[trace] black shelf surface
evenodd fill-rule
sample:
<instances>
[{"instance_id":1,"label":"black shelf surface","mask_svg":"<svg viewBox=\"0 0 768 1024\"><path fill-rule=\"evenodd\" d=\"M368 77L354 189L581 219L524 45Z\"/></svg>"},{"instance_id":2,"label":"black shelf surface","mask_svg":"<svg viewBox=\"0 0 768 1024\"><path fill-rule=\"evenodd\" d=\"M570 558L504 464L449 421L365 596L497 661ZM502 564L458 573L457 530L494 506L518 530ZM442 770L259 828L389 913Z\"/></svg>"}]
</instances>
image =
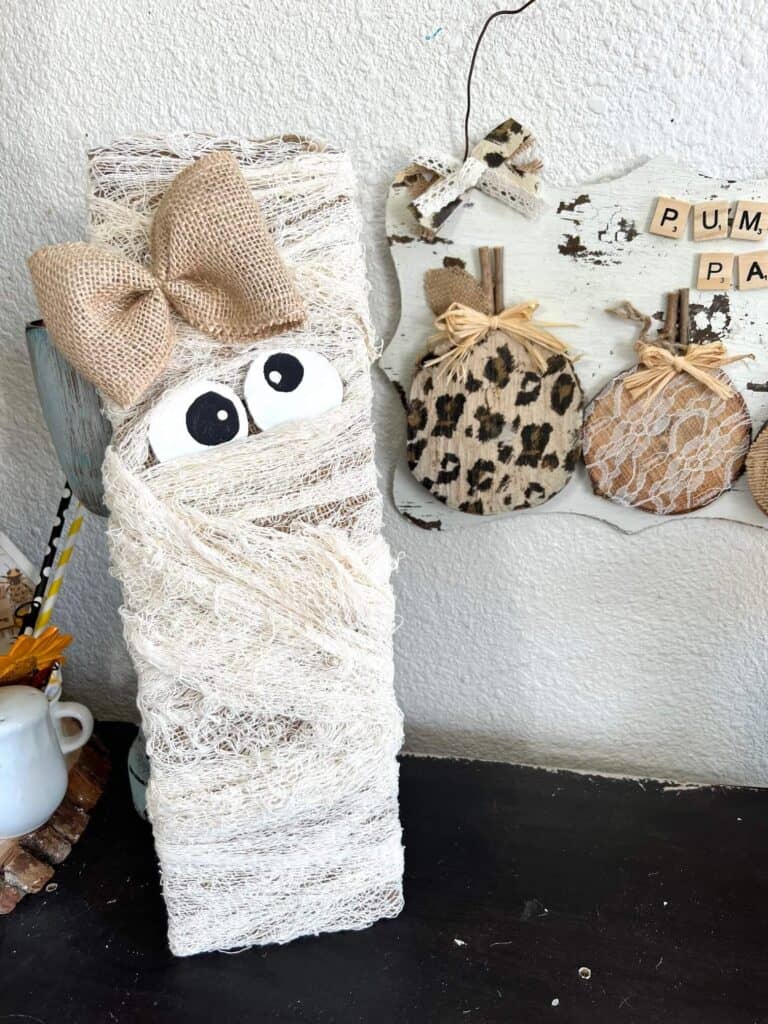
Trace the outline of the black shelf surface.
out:
<instances>
[{"instance_id":1,"label":"black shelf surface","mask_svg":"<svg viewBox=\"0 0 768 1024\"><path fill-rule=\"evenodd\" d=\"M682 787L487 763L405 757L401 764L401 800L406 849L406 908L401 917L363 931L311 937L286 945L176 959L166 949L164 911L149 826L139 821L130 803L124 757L134 731L129 726L101 725L99 732L113 754L113 776L84 836L55 876L57 891L27 897L0 925L0 1023L116 1024L226 1024L267 1021L377 1024L595 1022L654 1024L761 1024L768 1021L768 790Z\"/></svg>"}]
</instances>

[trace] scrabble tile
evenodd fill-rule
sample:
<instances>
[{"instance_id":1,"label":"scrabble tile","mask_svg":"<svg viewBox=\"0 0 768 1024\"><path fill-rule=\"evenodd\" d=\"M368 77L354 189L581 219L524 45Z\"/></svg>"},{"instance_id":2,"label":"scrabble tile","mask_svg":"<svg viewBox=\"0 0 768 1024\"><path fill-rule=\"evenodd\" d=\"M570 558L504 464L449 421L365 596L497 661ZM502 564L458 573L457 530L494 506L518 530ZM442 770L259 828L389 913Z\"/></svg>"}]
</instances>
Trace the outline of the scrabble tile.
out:
<instances>
[{"instance_id":1,"label":"scrabble tile","mask_svg":"<svg viewBox=\"0 0 768 1024\"><path fill-rule=\"evenodd\" d=\"M649 228L650 233L669 238L678 239L684 237L687 221L691 208L691 204L671 197L659 197Z\"/></svg>"},{"instance_id":2,"label":"scrabble tile","mask_svg":"<svg viewBox=\"0 0 768 1024\"><path fill-rule=\"evenodd\" d=\"M756 242L764 241L768 235L768 203L748 201L738 201L733 221L730 238L741 240L746 240Z\"/></svg>"},{"instance_id":3,"label":"scrabble tile","mask_svg":"<svg viewBox=\"0 0 768 1024\"><path fill-rule=\"evenodd\" d=\"M750 290L768 288L768 250L759 250L738 255L738 289L743 290Z\"/></svg>"},{"instance_id":4,"label":"scrabble tile","mask_svg":"<svg viewBox=\"0 0 768 1024\"><path fill-rule=\"evenodd\" d=\"M733 253L710 253L701 253L699 260L696 288L700 290L712 290L721 291L730 289L732 282L734 257Z\"/></svg>"},{"instance_id":5,"label":"scrabble tile","mask_svg":"<svg viewBox=\"0 0 768 1024\"><path fill-rule=\"evenodd\" d=\"M693 216L693 235L694 241L703 241L727 237L728 233L728 202L724 200L715 200L695 204Z\"/></svg>"}]
</instances>

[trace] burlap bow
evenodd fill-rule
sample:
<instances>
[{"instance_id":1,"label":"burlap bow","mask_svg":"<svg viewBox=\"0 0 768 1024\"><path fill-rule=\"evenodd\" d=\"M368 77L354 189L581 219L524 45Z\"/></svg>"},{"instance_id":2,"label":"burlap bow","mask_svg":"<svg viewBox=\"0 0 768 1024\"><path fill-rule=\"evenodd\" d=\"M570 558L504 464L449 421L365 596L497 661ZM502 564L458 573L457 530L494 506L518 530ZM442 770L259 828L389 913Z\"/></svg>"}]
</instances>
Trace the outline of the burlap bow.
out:
<instances>
[{"instance_id":1,"label":"burlap bow","mask_svg":"<svg viewBox=\"0 0 768 1024\"><path fill-rule=\"evenodd\" d=\"M534 137L514 119L508 119L486 135L463 162L451 157L417 156L413 163L438 173L440 177L409 205L424 235L430 238L461 203L466 192L474 187L530 217L537 216L542 205L537 195L541 162L537 160L520 163L515 161L533 145Z\"/></svg>"},{"instance_id":2,"label":"burlap bow","mask_svg":"<svg viewBox=\"0 0 768 1024\"><path fill-rule=\"evenodd\" d=\"M675 355L666 349L655 345L638 342L636 346L640 363L645 369L638 369L624 379L624 386L633 401L647 394L647 401L651 402L678 373L686 373L724 400L728 398L735 392L730 383L717 376L713 371L719 368L746 358L755 358L750 354L729 356L722 342L688 346L683 355Z\"/></svg>"},{"instance_id":3,"label":"burlap bow","mask_svg":"<svg viewBox=\"0 0 768 1024\"><path fill-rule=\"evenodd\" d=\"M433 356L424 362L424 366L443 364L446 371L458 368L469 351L492 331L500 330L519 342L542 374L546 369L549 357L554 354L564 354L568 352L567 345L543 328L573 326L565 323L535 323L531 321L539 303L529 301L506 309L498 315L489 315L459 303L454 303L433 322L438 331L429 338L430 343L434 343Z\"/></svg>"},{"instance_id":4,"label":"burlap bow","mask_svg":"<svg viewBox=\"0 0 768 1024\"><path fill-rule=\"evenodd\" d=\"M167 365L177 336L172 312L191 325L223 342L249 341L292 328L304 319L303 307L235 158L230 153L214 153L199 160L175 177L156 210L151 231L149 267L93 245L77 243L45 247L30 257L29 266L40 309L53 341L75 368L122 408L134 404Z\"/></svg>"}]
</instances>

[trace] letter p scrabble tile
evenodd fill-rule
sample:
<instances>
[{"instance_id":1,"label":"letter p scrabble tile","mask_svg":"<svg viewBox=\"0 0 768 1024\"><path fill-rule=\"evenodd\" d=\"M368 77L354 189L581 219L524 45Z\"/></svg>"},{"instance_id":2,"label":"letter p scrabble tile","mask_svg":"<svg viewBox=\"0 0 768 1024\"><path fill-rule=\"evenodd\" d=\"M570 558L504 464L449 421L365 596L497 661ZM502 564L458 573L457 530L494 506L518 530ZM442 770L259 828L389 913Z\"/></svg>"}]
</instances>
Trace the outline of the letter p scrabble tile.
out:
<instances>
[{"instance_id":1,"label":"letter p scrabble tile","mask_svg":"<svg viewBox=\"0 0 768 1024\"><path fill-rule=\"evenodd\" d=\"M684 237L687 222L691 207L690 203L670 197L659 197L649 228L650 233L669 238L678 239Z\"/></svg>"},{"instance_id":2,"label":"letter p scrabble tile","mask_svg":"<svg viewBox=\"0 0 768 1024\"><path fill-rule=\"evenodd\" d=\"M699 258L696 288L700 290L724 291L731 288L733 276L734 253L702 253Z\"/></svg>"}]
</instances>

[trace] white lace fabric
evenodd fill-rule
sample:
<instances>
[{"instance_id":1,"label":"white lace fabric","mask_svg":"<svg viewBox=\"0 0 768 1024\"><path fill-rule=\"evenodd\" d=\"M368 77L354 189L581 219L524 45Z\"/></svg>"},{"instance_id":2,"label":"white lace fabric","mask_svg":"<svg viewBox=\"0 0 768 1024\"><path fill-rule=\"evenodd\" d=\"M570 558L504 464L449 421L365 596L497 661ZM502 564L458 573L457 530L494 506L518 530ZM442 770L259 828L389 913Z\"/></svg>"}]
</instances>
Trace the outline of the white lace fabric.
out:
<instances>
[{"instance_id":1,"label":"white lace fabric","mask_svg":"<svg viewBox=\"0 0 768 1024\"><path fill-rule=\"evenodd\" d=\"M543 203L537 194L539 183L539 173L524 171L512 172L506 167L495 169L471 155L463 162L451 156L419 154L412 162L416 166L423 167L440 175L441 180L435 182L416 201L425 218L441 210L450 202L463 195L471 188L478 188L486 194L501 201L528 218L536 218L543 210Z\"/></svg>"},{"instance_id":2,"label":"white lace fabric","mask_svg":"<svg viewBox=\"0 0 768 1024\"><path fill-rule=\"evenodd\" d=\"M729 487L742 468L750 443L751 421L744 402L737 393L725 401L686 373L678 374L649 405L643 398L632 402L621 383L631 370L618 376L591 404L585 412L583 443L584 461L595 491L622 505L640 508L661 515L677 514L710 504ZM718 376L728 380L723 371L714 371Z\"/></svg>"}]
</instances>

